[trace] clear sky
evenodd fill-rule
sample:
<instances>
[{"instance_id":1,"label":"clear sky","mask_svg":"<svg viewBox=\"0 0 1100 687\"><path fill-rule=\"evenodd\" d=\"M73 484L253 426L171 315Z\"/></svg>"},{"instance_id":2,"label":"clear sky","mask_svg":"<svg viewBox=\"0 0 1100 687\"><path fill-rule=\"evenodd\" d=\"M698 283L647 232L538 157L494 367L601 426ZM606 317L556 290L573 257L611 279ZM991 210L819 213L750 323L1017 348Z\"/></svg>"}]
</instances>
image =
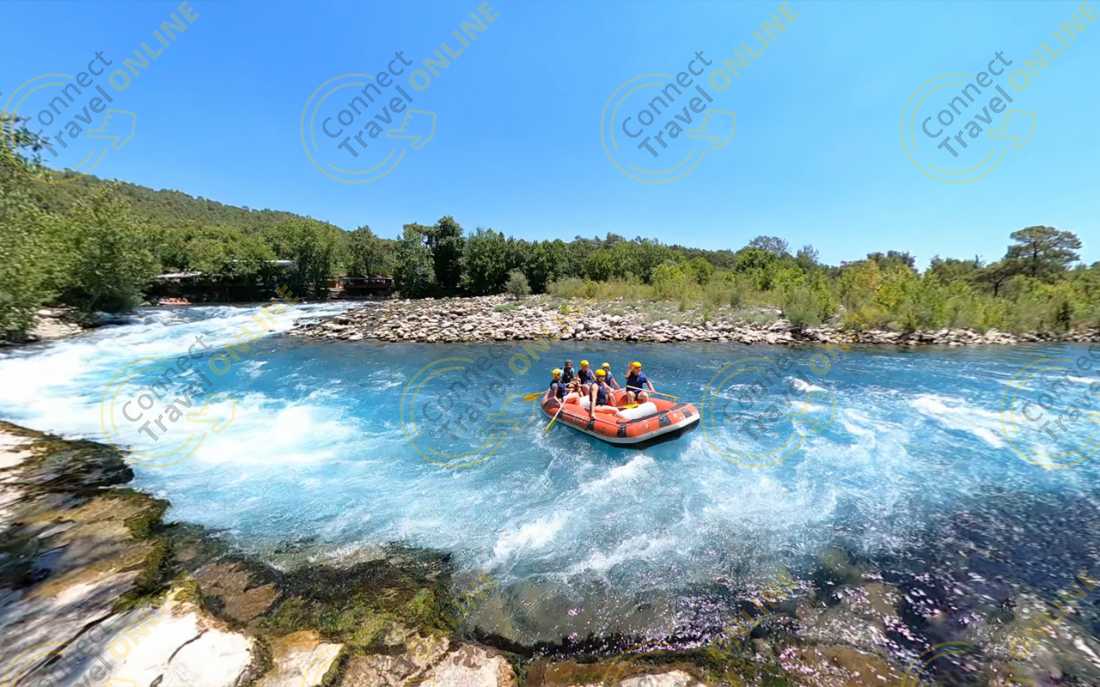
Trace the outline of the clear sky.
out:
<instances>
[{"instance_id":1,"label":"clear sky","mask_svg":"<svg viewBox=\"0 0 1100 687\"><path fill-rule=\"evenodd\" d=\"M93 173L244 206L291 210L350 228L367 223L382 236L395 236L406 222L430 223L449 213L469 230L488 226L529 240L615 233L709 248L738 248L757 234L779 234L796 247L811 243L828 263L858 258L873 250L909 250L924 264L934 255L1001 257L1012 230L1039 223L1076 231L1085 243L1083 259L1100 261L1100 88L1100 6L1096 3L883 3L591 2L532 3L509 0L433 2L195 2L189 7L157 2L0 2L0 106L14 98L31 117L83 70L102 71L44 131L52 135L87 106L97 84L113 97L109 107L134 114L133 137L126 142L127 117L90 113L91 128L49 165L95 165ZM654 134L677 113L703 126L654 158L627 135L646 106L679 71L702 71L656 120ZM932 120L966 84L988 69L1001 71L952 122L944 128ZM374 115L391 118L385 132L355 156L319 127L359 132ZM977 114L990 121L957 160L917 126L954 135ZM345 128L337 123L366 77L383 93ZM144 68L122 63L144 41L160 53ZM454 58L432 75L422 63L446 42ZM988 109L999 85L1012 100L1010 112ZM398 126L413 109L435 113L434 136L424 114ZM165 20L187 28L173 36L158 28ZM741 43L751 46L755 59L737 61ZM409 97L386 111L399 85ZM689 111L696 84L707 93ZM1039 65L1044 43L1056 57ZM672 178L663 170L674 164L684 173ZM784 30L760 33L768 20ZM367 184L341 183L382 175ZM387 68L399 75L377 81Z\"/></svg>"}]
</instances>

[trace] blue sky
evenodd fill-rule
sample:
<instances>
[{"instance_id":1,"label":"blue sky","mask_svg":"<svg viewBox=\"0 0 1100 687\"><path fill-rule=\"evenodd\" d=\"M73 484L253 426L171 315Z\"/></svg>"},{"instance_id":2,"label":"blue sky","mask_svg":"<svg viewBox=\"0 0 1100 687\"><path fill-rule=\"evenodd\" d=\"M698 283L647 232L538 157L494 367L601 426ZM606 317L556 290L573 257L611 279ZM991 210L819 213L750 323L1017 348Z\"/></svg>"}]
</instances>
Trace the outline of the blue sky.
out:
<instances>
[{"instance_id":1,"label":"blue sky","mask_svg":"<svg viewBox=\"0 0 1100 687\"><path fill-rule=\"evenodd\" d=\"M1100 6L1071 3L790 3L792 18L763 50L753 32L781 12L779 3L689 2L532 3L490 0L491 17L467 48L421 92L402 81L445 41L479 8L480 1L367 3L192 2L194 20L116 96L112 106L135 113L134 137L120 149L108 151L93 173L251 207L291 210L351 228L367 223L381 235L394 237L406 222L430 223L449 213L468 229L490 227L533 240L612 232L710 248L738 248L757 234L779 234L794 247L813 243L827 262L855 259L873 250L911 250L924 265L934 254L991 259L1002 256L1011 230L1044 223L1079 233L1087 262L1100 260L1100 139L1095 71L1100 62L1100 22L1079 20L1080 30L1044 68L1030 68L1025 90L1000 81L1033 124L1025 137L994 142L985 132L972 153L1004 146L998 165L973 183L951 184L929 177L911 158L928 163L948 154L929 145L914 156L903 151L903 117L922 85L947 72L976 75L1001 51L1019 68L1072 17L1100 14ZM706 150L691 173L662 184L641 184L612 165L601 142L601 114L622 84L643 73L676 74L700 51L716 69L744 41L760 54L720 93L710 72L698 78L715 102L707 107L736 113L736 133L719 150L683 137L669 155ZM406 148L397 167L371 184L337 183L313 166L302 145L302 115L317 88L342 73L384 71L398 50L415 64L394 80L437 119L434 137L419 149ZM115 68L144 41L156 46L155 31L179 3L0 3L0 106L41 73L77 74L101 50ZM952 93L943 90L923 104L933 115ZM644 89L620 111L637 113ZM377 153L403 144L392 139L370 149ZM54 167L80 162L64 152ZM330 148L322 167L344 154ZM342 93L326 104L335 117ZM687 105L685 97L658 121Z\"/></svg>"}]
</instances>

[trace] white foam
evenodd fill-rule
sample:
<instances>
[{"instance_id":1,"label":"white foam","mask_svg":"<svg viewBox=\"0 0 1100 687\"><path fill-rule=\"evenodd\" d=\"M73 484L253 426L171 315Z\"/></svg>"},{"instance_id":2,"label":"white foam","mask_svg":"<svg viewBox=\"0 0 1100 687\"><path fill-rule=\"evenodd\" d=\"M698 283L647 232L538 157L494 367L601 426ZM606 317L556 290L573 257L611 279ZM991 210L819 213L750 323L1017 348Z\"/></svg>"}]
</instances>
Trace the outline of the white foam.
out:
<instances>
[{"instance_id":1,"label":"white foam","mask_svg":"<svg viewBox=\"0 0 1100 687\"><path fill-rule=\"evenodd\" d=\"M922 394L910 401L910 405L920 413L947 428L968 433L980 439L993 448L1001 448L1005 447L1004 434L1008 424L1015 425L1017 421L1016 414L1008 412L994 412L970 405L959 399L929 394Z\"/></svg>"},{"instance_id":2,"label":"white foam","mask_svg":"<svg viewBox=\"0 0 1100 687\"><path fill-rule=\"evenodd\" d=\"M655 558L677 545L673 537L655 537L648 535L639 535L622 541L607 553L598 550L592 551L586 559L573 565L567 570L567 574L577 574L589 571L603 573L620 564L633 560L646 560Z\"/></svg>"},{"instance_id":3,"label":"white foam","mask_svg":"<svg viewBox=\"0 0 1100 687\"><path fill-rule=\"evenodd\" d=\"M567 518L564 513L556 513L525 524L513 529L508 529L500 532L493 550L495 562L499 563L518 551L524 549L536 549L547 546L564 527Z\"/></svg>"},{"instance_id":4,"label":"white foam","mask_svg":"<svg viewBox=\"0 0 1100 687\"><path fill-rule=\"evenodd\" d=\"M791 378L790 381L793 387L797 390L805 393L826 392L826 389L817 385L811 383L799 378Z\"/></svg>"},{"instance_id":5,"label":"white foam","mask_svg":"<svg viewBox=\"0 0 1100 687\"><path fill-rule=\"evenodd\" d=\"M130 390L139 395L141 389L120 390L120 384L145 365L236 345L240 347L232 364L252 378L258 377L267 361L251 358L258 338L289 329L300 317L339 312L349 307L345 302L319 305L199 307L185 310L140 310L125 324L108 326L74 339L62 340L34 350L19 350L0 357L0 414L37 429L61 431L67 436L87 436L134 448L136 460L164 463L193 458L210 463L272 461L272 455L256 456L253 431L288 453L280 459L292 462L315 460L314 447L321 447L320 459L332 454L323 450L332 439L347 438L348 425L337 421L337 410L307 405L296 411L285 402L273 402L260 394L234 399L225 394L202 394L176 423L165 422L167 432L142 432L145 421L155 421L171 401L185 393L179 388L171 389L167 398L142 414L141 421L125 421L121 408ZM198 377L192 369L186 369L175 376L177 388Z\"/></svg>"},{"instance_id":6,"label":"white foam","mask_svg":"<svg viewBox=\"0 0 1100 687\"><path fill-rule=\"evenodd\" d=\"M871 427L872 421L865 413L854 409L845 409L840 417L840 423L848 433L856 436L867 437L874 437L876 433Z\"/></svg>"},{"instance_id":7,"label":"white foam","mask_svg":"<svg viewBox=\"0 0 1100 687\"><path fill-rule=\"evenodd\" d=\"M608 471L606 475L581 485L581 492L588 494L599 493L611 488L618 483L635 480L643 476L655 462L652 458L644 454L639 454L626 463L612 468Z\"/></svg>"},{"instance_id":8,"label":"white foam","mask_svg":"<svg viewBox=\"0 0 1100 687\"><path fill-rule=\"evenodd\" d=\"M792 409L800 413L806 414L813 413L823 412L827 410L824 406L803 401L792 401L791 404Z\"/></svg>"}]
</instances>

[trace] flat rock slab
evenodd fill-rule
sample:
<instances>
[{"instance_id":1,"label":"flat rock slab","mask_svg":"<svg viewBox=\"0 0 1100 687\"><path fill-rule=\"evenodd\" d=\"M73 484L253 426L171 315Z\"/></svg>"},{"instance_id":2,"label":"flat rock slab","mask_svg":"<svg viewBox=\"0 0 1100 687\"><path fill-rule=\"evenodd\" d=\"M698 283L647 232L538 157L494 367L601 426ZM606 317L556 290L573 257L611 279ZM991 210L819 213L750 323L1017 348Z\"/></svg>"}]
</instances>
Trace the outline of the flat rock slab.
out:
<instances>
[{"instance_id":1,"label":"flat rock slab","mask_svg":"<svg viewBox=\"0 0 1100 687\"><path fill-rule=\"evenodd\" d=\"M674 670L665 673L649 674L626 678L619 682L619 687L703 687L703 684L687 672L679 670Z\"/></svg>"},{"instance_id":2,"label":"flat rock slab","mask_svg":"<svg viewBox=\"0 0 1100 687\"><path fill-rule=\"evenodd\" d=\"M254 655L254 640L247 636L212 628L193 641L182 646L170 661L159 687L233 687L245 683Z\"/></svg>"},{"instance_id":3,"label":"flat rock slab","mask_svg":"<svg viewBox=\"0 0 1100 687\"><path fill-rule=\"evenodd\" d=\"M377 654L353 656L349 661L340 685L344 687L361 687L376 686L397 687L418 683L428 670L445 656L450 646L450 641L446 637L413 635L404 640L405 649L403 653L395 654Z\"/></svg>"},{"instance_id":4,"label":"flat rock slab","mask_svg":"<svg viewBox=\"0 0 1100 687\"><path fill-rule=\"evenodd\" d=\"M462 645L456 650L450 653L438 664L431 669L422 683L423 687L516 687L516 678L513 668L503 656L479 646L471 645Z\"/></svg>"},{"instance_id":5,"label":"flat rock slab","mask_svg":"<svg viewBox=\"0 0 1100 687\"><path fill-rule=\"evenodd\" d=\"M21 685L149 685L153 684L195 687L233 687L244 679L253 661L253 639L218 628L192 605L170 598L159 608L138 608L111 616L88 627L74 639L62 646L39 645L36 655L27 657L34 663L33 670L23 674Z\"/></svg>"},{"instance_id":6,"label":"flat rock slab","mask_svg":"<svg viewBox=\"0 0 1100 687\"><path fill-rule=\"evenodd\" d=\"M321 684L326 674L335 662L341 651L343 645L332 643L326 643L313 631L300 631L272 641L271 648L273 667L267 674L256 683L256 687L316 687Z\"/></svg>"}]
</instances>

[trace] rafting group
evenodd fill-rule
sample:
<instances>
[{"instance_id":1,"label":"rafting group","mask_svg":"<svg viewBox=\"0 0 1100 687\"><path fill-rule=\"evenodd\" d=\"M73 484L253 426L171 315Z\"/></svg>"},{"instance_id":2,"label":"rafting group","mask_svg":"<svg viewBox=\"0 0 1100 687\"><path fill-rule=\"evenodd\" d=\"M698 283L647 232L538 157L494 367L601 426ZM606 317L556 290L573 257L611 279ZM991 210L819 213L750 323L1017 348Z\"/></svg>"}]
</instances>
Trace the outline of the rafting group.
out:
<instances>
[{"instance_id":1,"label":"rafting group","mask_svg":"<svg viewBox=\"0 0 1100 687\"><path fill-rule=\"evenodd\" d=\"M594 371L587 360L582 360L578 369L574 368L571 360L566 360L563 368L554 369L551 374L551 381L542 399L542 411L551 419L547 431L559 420L578 430L614 444L637 444L682 430L699 420L699 413L691 403L678 403L675 396L657 391L652 382L643 371L641 362L633 361L624 374L624 385L619 384L607 361Z\"/></svg>"}]
</instances>

